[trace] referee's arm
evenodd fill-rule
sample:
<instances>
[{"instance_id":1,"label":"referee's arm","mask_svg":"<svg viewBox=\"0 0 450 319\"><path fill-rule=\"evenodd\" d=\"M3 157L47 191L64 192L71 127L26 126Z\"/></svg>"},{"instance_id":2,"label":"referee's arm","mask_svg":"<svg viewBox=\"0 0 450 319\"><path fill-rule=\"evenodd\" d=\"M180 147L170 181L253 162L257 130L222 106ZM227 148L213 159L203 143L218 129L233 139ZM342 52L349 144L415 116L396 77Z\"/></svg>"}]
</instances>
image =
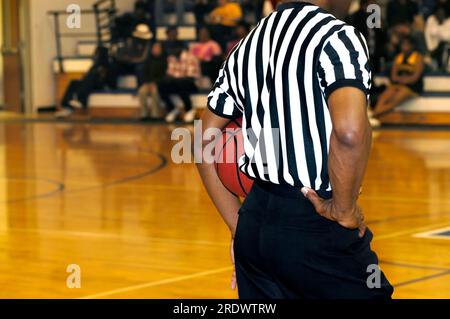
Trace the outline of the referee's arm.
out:
<instances>
[{"instance_id":1,"label":"referee's arm","mask_svg":"<svg viewBox=\"0 0 450 319\"><path fill-rule=\"evenodd\" d=\"M242 114L236 106L234 99L229 95L230 87L227 77L223 68L219 73L219 77L215 84L213 89L208 98L208 107L205 111L202 117L202 138L207 130L213 128L222 131L231 119L240 117ZM201 161L197 166L200 175L204 185L209 195L229 229L233 239L235 233L238 217L238 212L241 206L239 198L228 190L219 179L214 164ZM194 150L195 156L201 157L201 153L204 147L212 141L202 139L202 147ZM225 63L224 68L227 67Z\"/></svg>"},{"instance_id":2,"label":"referee's arm","mask_svg":"<svg viewBox=\"0 0 450 319\"><path fill-rule=\"evenodd\" d=\"M237 223L238 215L237 213L241 206L239 198L229 191L220 180L213 163L208 163L203 161L197 165L198 170L204 185L209 195L229 229L233 238L235 233ZM210 128L217 128L221 130L231 121L225 118L220 117L207 109L202 116L202 127L203 133ZM211 141L203 140L203 146L205 146ZM200 149L197 149L195 152L199 153Z\"/></svg>"},{"instance_id":3,"label":"referee's arm","mask_svg":"<svg viewBox=\"0 0 450 319\"><path fill-rule=\"evenodd\" d=\"M317 212L325 217L335 221L347 228L354 229L359 228L362 236L365 230L363 215L357 201L365 172L371 147L372 135L366 109L366 95L359 89L352 87L345 87L337 90L329 96L328 103L333 124L333 130L331 135L328 166L331 183L333 187L333 198L327 201L321 199L313 190L307 190L306 196L314 205Z\"/></svg>"},{"instance_id":4,"label":"referee's arm","mask_svg":"<svg viewBox=\"0 0 450 319\"><path fill-rule=\"evenodd\" d=\"M372 140L372 132L367 113L367 101L371 83L371 76L366 43L354 29L348 29L333 36L325 46L320 59L322 81L324 85L324 92L329 109L333 128L331 135L328 162L328 169L334 197L330 200L322 200L315 191L305 188L301 190L315 207L317 212L323 216L337 222L345 227L353 229L360 228L360 236L363 236L366 228L362 212L357 202L368 161Z\"/></svg>"}]
</instances>

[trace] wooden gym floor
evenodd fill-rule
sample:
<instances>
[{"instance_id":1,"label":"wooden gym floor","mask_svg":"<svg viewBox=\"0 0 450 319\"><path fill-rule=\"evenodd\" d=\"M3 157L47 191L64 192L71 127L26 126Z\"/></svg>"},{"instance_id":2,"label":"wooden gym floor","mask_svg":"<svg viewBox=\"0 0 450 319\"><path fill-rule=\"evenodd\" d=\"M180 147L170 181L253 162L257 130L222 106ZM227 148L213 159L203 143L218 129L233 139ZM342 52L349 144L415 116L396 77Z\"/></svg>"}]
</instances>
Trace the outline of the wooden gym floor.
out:
<instances>
[{"instance_id":1,"label":"wooden gym floor","mask_svg":"<svg viewBox=\"0 0 450 319\"><path fill-rule=\"evenodd\" d=\"M162 125L62 123L7 120L0 123L0 288L0 298L233 298L237 295L228 288L231 271L228 252L229 234L203 190L193 165L174 165L170 159L171 144L170 134L173 127ZM416 235L450 227L450 130L417 130L387 129L377 131L361 202L369 224L375 234L374 249L378 252L382 268L396 287L395 298L450 298L450 240ZM67 267L70 263L81 266L81 289L68 289L66 285Z\"/></svg>"}]
</instances>

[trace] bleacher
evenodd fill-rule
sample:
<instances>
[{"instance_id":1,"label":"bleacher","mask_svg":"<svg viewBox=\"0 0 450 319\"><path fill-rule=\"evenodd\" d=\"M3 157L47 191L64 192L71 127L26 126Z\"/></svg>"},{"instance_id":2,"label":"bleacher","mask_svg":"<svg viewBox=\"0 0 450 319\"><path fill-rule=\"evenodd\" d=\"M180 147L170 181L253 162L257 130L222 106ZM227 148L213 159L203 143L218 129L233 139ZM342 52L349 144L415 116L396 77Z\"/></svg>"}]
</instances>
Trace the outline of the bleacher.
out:
<instances>
[{"instance_id":1,"label":"bleacher","mask_svg":"<svg viewBox=\"0 0 450 319\"><path fill-rule=\"evenodd\" d=\"M123 76L118 79L118 89L113 91L98 91L93 93L89 99L89 115L103 117L136 117L139 112L139 103L136 90L137 88L137 79L133 76ZM57 93L58 98L62 97L63 90L71 79L80 78L92 65L92 56L98 43L94 40L89 41L83 40L77 43L76 50L73 55L62 57L61 63L56 57L53 63L53 70L55 74L60 76ZM179 38L187 42L193 42L196 38L195 18L193 14L188 12L184 18L185 23L178 28L179 34ZM201 83L205 83L204 87L199 89L199 93L192 95L193 104L194 108L201 108L205 107L210 86L210 80L202 79ZM163 41L166 37L166 29L168 25L175 24L176 20L175 14L167 14L166 18L167 24L158 26L157 31L157 39ZM60 72L61 64L65 75Z\"/></svg>"},{"instance_id":2,"label":"bleacher","mask_svg":"<svg viewBox=\"0 0 450 319\"><path fill-rule=\"evenodd\" d=\"M439 125L450 125L450 74L428 74L425 78L425 92L418 98L408 101L380 119L383 124L416 124ZM98 91L91 95L89 101L89 115L104 117L136 117L139 111L139 103L136 94L137 80L132 76L126 76L119 79L118 90L112 91ZM81 77L83 73L87 71L92 64L91 56L95 49L97 41L79 41L73 56L66 56L62 58L62 65L65 72L68 76L64 77L63 84L58 84L59 91L57 95L61 96L61 91L67 83L69 79ZM179 38L188 42L195 40L195 16L191 13L185 13L185 23L179 27ZM192 97L194 108L205 108L209 87L207 85ZM157 27L157 40L164 40L167 25L175 24L176 20L175 14L167 14L166 19L167 23ZM388 78L381 76L375 76L375 84L389 83ZM55 74L60 74L60 63L56 58L53 66Z\"/></svg>"},{"instance_id":3,"label":"bleacher","mask_svg":"<svg viewBox=\"0 0 450 319\"><path fill-rule=\"evenodd\" d=\"M408 101L399 106L392 112L381 117L380 120L383 124L393 124L432 125L450 125L450 74L434 73L430 73L425 76L424 83L424 91L420 97ZM387 77L379 76L375 78L374 83L378 85L383 84L388 84L389 80Z\"/></svg>"}]
</instances>

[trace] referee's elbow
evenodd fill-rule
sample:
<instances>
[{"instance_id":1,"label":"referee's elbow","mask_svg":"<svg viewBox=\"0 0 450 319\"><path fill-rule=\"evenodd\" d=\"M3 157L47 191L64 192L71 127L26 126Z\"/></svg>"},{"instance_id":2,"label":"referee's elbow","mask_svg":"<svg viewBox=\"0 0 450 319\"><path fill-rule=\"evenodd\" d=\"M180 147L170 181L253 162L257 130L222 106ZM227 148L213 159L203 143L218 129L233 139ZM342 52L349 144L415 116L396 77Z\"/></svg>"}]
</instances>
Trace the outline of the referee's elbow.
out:
<instances>
[{"instance_id":1,"label":"referee's elbow","mask_svg":"<svg viewBox=\"0 0 450 319\"><path fill-rule=\"evenodd\" d=\"M340 144L351 148L363 145L370 141L372 134L371 127L368 123L368 125L349 125L341 127L333 127L333 133Z\"/></svg>"}]
</instances>

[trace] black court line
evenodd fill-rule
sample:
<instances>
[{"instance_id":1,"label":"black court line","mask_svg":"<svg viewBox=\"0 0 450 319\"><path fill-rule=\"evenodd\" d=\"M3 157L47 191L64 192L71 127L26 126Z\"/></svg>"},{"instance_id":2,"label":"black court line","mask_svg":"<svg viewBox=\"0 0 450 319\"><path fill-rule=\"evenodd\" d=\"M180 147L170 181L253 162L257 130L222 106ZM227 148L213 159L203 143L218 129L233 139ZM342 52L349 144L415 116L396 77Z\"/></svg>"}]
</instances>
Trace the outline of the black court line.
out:
<instances>
[{"instance_id":1,"label":"black court line","mask_svg":"<svg viewBox=\"0 0 450 319\"><path fill-rule=\"evenodd\" d=\"M401 287L409 285L416 283L425 281L441 277L448 275L450 275L450 270L439 273L423 277L418 277L420 278L410 280L393 285L395 289L396 288Z\"/></svg>"},{"instance_id":2,"label":"black court line","mask_svg":"<svg viewBox=\"0 0 450 319\"><path fill-rule=\"evenodd\" d=\"M64 191L70 194L77 193L99 189L107 188L115 185L122 184L132 181L136 180L152 175L166 167L168 163L168 161L166 157L160 153L151 151L144 151L150 154L154 155L159 158L160 163L155 167L147 171L138 174L125 177L111 182L93 186L84 188L69 190Z\"/></svg>"},{"instance_id":3,"label":"black court line","mask_svg":"<svg viewBox=\"0 0 450 319\"><path fill-rule=\"evenodd\" d=\"M157 152L149 151L140 151L154 155L158 158L160 163L155 167L151 168L151 169L138 174L129 176L103 184L82 188L70 190L66 188L64 183L56 181L52 181L53 183L59 185L57 189L51 192L45 194L32 196L30 197L18 199L8 200L0 203L6 203L10 204L29 201L52 197L62 193L67 194L71 194L84 192L98 189L102 189L136 180L152 175L161 170L167 166L168 162L165 156ZM28 179L36 180L36 178L28 177ZM46 179L39 179L41 180L50 181L52 180Z\"/></svg>"},{"instance_id":4,"label":"black court line","mask_svg":"<svg viewBox=\"0 0 450 319\"><path fill-rule=\"evenodd\" d=\"M57 187L55 189L46 193L35 195L28 197L12 199L4 201L0 201L0 204L6 203L7 204L15 203L44 198L50 197L64 191L65 187L64 183L58 181L45 178L35 177L11 177L5 176L4 179L9 180L24 180L43 181L52 184L53 184Z\"/></svg>"},{"instance_id":5,"label":"black court line","mask_svg":"<svg viewBox=\"0 0 450 319\"><path fill-rule=\"evenodd\" d=\"M418 265L406 263L402 263L393 261L380 260L379 262L383 264L402 267L408 268L419 269L423 269L441 271L450 271L450 268L438 267L432 266Z\"/></svg>"},{"instance_id":6,"label":"black court line","mask_svg":"<svg viewBox=\"0 0 450 319\"><path fill-rule=\"evenodd\" d=\"M370 220L365 223L368 225L382 224L384 223L396 221L406 219L424 218L430 215L427 213L423 213L421 214L415 214L407 215L396 217L389 217L384 219L374 220Z\"/></svg>"},{"instance_id":7,"label":"black court line","mask_svg":"<svg viewBox=\"0 0 450 319\"><path fill-rule=\"evenodd\" d=\"M379 263L381 264L397 266L406 268L417 269L422 269L440 271L439 273L434 274L421 277L393 284L394 288L402 287L420 282L426 281L432 279L434 279L445 276L450 275L450 268L439 267L431 266L419 265L404 263L394 262L390 261L380 260Z\"/></svg>"}]
</instances>

